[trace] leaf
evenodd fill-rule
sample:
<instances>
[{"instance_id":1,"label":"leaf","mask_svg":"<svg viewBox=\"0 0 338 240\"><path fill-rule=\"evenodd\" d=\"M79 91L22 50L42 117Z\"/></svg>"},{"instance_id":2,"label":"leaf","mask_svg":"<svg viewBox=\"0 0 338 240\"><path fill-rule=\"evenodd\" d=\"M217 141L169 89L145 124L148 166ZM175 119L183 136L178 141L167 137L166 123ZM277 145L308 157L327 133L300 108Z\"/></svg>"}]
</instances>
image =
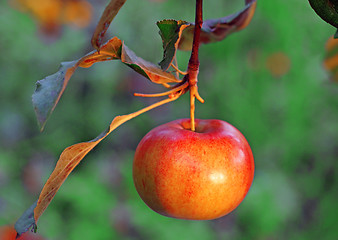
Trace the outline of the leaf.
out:
<instances>
[{"instance_id":1,"label":"leaf","mask_svg":"<svg viewBox=\"0 0 338 240\"><path fill-rule=\"evenodd\" d=\"M77 61L70 62L65 62L61 63L61 67L59 68L58 72L45 78L41 80L37 81L35 91L32 97L33 104L36 114L39 125L41 130L43 130L45 124L48 117L54 109L64 91L69 79L74 72L77 67Z\"/></svg>"},{"instance_id":2,"label":"leaf","mask_svg":"<svg viewBox=\"0 0 338 240\"><path fill-rule=\"evenodd\" d=\"M33 227L35 231L36 227L34 216L34 210L37 205L37 201L29 207L22 215L17 221L14 226L17 233L20 235L26 232L33 226Z\"/></svg>"},{"instance_id":3,"label":"leaf","mask_svg":"<svg viewBox=\"0 0 338 240\"><path fill-rule=\"evenodd\" d=\"M153 82L158 84L162 84L166 86L167 82L168 83L180 82L181 80L178 79L172 74L163 70L154 64L147 61L135 55L136 54L127 47L128 46L123 45L122 48L121 61L139 73Z\"/></svg>"},{"instance_id":4,"label":"leaf","mask_svg":"<svg viewBox=\"0 0 338 240\"><path fill-rule=\"evenodd\" d=\"M97 50L100 51L100 48L105 34L110 25L110 24L117 14L126 1L127 0L111 0L109 4L106 7L97 25L92 37L91 42L92 46Z\"/></svg>"},{"instance_id":5,"label":"leaf","mask_svg":"<svg viewBox=\"0 0 338 240\"><path fill-rule=\"evenodd\" d=\"M190 24L184 21L168 20L163 20L156 23L160 30L160 35L162 39L163 44L164 54L163 59L159 64L163 70L167 70L170 66L176 54L176 51L178 47L179 40L181 36L182 32L186 27L190 26Z\"/></svg>"},{"instance_id":6,"label":"leaf","mask_svg":"<svg viewBox=\"0 0 338 240\"><path fill-rule=\"evenodd\" d=\"M181 95L179 94L174 97L165 99L133 113L125 115L115 117L111 123L108 129L102 133L96 138L90 141L76 144L69 147L64 150L61 155L58 161L54 170L47 181L43 188L41 192L38 200L37 205L34 210L35 225L39 218L46 209L61 186L68 176L73 170L88 153L100 142L109 134L119 126L131 119L143 113L159 106L175 100Z\"/></svg>"},{"instance_id":7,"label":"leaf","mask_svg":"<svg viewBox=\"0 0 338 240\"><path fill-rule=\"evenodd\" d=\"M36 114L41 131L42 131L48 118L51 114L55 108L61 97L67 85L69 80L77 68L79 66L85 68L92 66L96 62L106 61L120 58L120 53L121 41L117 38L113 38L104 45L101 52L93 51L80 59L75 61L61 63L61 67L59 68L58 72L45 78L36 82L36 89L32 97L33 104Z\"/></svg>"},{"instance_id":8,"label":"leaf","mask_svg":"<svg viewBox=\"0 0 338 240\"><path fill-rule=\"evenodd\" d=\"M163 70L154 64L146 61L139 57L132 51L128 47L123 44L121 40L116 37L114 37L101 47L100 52L96 51L92 51L80 59L75 61L61 63L61 66L58 72L41 80L36 82L36 89L32 97L33 104L41 131L43 130L47 120L55 108L61 97L67 85L69 80L77 68L78 67L87 68L91 67L94 63L99 62L120 59L125 64L151 81L155 83L167 86L168 83L181 82L174 75Z\"/></svg>"},{"instance_id":9,"label":"leaf","mask_svg":"<svg viewBox=\"0 0 338 240\"><path fill-rule=\"evenodd\" d=\"M246 0L246 4L245 8L238 12L229 16L217 19L210 19L203 22L202 29L200 39L201 43L205 44L220 41L226 38L230 34L243 29L249 24L254 14L256 7L256 0ZM193 41L194 24L191 22L190 26L184 29L178 46L180 50L191 50Z\"/></svg>"},{"instance_id":10,"label":"leaf","mask_svg":"<svg viewBox=\"0 0 338 240\"><path fill-rule=\"evenodd\" d=\"M114 60L122 58L121 57L121 53L122 41L116 37L110 39L107 43L103 45L100 52L94 51L91 52L80 59L78 65L83 68L87 68L91 67L94 63L98 62Z\"/></svg>"},{"instance_id":11,"label":"leaf","mask_svg":"<svg viewBox=\"0 0 338 240\"><path fill-rule=\"evenodd\" d=\"M309 2L311 6L318 15L325 21L335 27L338 28L338 4L337 0L309 0Z\"/></svg>"}]
</instances>

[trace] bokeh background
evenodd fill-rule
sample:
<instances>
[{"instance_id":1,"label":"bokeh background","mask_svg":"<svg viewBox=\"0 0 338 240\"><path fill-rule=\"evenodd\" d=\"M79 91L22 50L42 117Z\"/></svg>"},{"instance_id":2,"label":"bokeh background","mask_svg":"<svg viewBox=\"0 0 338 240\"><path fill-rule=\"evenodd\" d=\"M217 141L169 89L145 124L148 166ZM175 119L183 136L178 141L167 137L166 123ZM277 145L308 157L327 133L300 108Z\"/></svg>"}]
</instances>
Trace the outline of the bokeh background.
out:
<instances>
[{"instance_id":1,"label":"bokeh background","mask_svg":"<svg viewBox=\"0 0 338 240\"><path fill-rule=\"evenodd\" d=\"M51 240L157 239L161 240L184 239L252 239L267 240L290 239L304 240L313 239L331 240L338 239L338 173L338 85L322 65L326 55L325 44L335 29L320 19L311 8L307 1L259 0L254 18L246 29L230 36L222 42L202 46L200 50L201 67L199 81L200 94L207 102L197 105L196 117L224 119L234 125L245 135L253 150L256 166L255 179L247 197L237 209L225 217L210 221L186 221L167 218L152 212L137 195L132 182L132 163L134 151L142 136L157 125L179 118L189 117L189 101L186 95L177 101L142 115L121 126L94 149L80 164L65 182L37 224L39 233ZM39 133L31 100L36 81L56 72L60 62L78 59L91 50L90 39L99 17L108 1L98 0L87 1L93 8L80 14L70 14L68 21L51 23L46 20L52 13L40 15L25 11L24 0L10 1L0 0L0 225L12 224L35 201L63 149L73 144L95 138L105 129L116 115L131 113L149 104L155 100L132 97L134 92L152 93L162 90L117 61L99 63L88 69L78 69L70 81L65 93L43 132ZM155 21L167 18L194 21L194 0L140 1L128 0L108 30L107 37L118 36L141 57L153 62L160 62L162 55L162 47ZM241 9L245 1L232 0L228 1L204 1L204 18L223 17ZM178 52L178 61L182 70L186 69L189 52ZM76 17L81 18L81 24L76 22Z\"/></svg>"}]
</instances>

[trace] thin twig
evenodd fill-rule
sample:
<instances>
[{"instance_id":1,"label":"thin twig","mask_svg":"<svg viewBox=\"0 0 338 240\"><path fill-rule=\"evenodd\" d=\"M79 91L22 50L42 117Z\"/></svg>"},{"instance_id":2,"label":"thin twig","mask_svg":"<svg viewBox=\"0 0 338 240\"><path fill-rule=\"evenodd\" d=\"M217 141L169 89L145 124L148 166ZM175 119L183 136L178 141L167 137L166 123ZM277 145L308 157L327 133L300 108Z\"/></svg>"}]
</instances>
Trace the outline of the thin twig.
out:
<instances>
[{"instance_id":1,"label":"thin twig","mask_svg":"<svg viewBox=\"0 0 338 240\"><path fill-rule=\"evenodd\" d=\"M179 74L186 75L189 73L187 72L181 71L177 66L177 60L175 64L171 63L171 66L175 69L177 76L178 79L179 77L178 73Z\"/></svg>"},{"instance_id":2,"label":"thin twig","mask_svg":"<svg viewBox=\"0 0 338 240\"><path fill-rule=\"evenodd\" d=\"M134 96L143 97L160 97L165 96L181 91L183 89L188 87L190 83L186 82L185 83L179 86L174 88L171 90L165 92L153 94L146 94L138 93L134 93Z\"/></svg>"}]
</instances>

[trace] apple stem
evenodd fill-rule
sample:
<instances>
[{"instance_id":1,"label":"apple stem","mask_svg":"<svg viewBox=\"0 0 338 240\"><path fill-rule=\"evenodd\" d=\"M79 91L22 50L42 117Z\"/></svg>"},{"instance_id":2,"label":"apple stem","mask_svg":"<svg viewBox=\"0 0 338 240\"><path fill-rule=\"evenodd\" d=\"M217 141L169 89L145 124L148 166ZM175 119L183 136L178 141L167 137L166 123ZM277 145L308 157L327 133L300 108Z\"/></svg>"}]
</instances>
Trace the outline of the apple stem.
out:
<instances>
[{"instance_id":1,"label":"apple stem","mask_svg":"<svg viewBox=\"0 0 338 240\"><path fill-rule=\"evenodd\" d=\"M200 37L203 20L202 10L203 0L196 0L195 26L194 31L193 43L192 50L188 65L188 74L184 77L186 77L189 83L190 97L190 110L191 126L191 130L195 132L195 100L196 98L203 103L204 101L199 95L197 86L198 78L197 78L199 70L199 64L200 64L198 55L200 42Z\"/></svg>"}]
</instances>

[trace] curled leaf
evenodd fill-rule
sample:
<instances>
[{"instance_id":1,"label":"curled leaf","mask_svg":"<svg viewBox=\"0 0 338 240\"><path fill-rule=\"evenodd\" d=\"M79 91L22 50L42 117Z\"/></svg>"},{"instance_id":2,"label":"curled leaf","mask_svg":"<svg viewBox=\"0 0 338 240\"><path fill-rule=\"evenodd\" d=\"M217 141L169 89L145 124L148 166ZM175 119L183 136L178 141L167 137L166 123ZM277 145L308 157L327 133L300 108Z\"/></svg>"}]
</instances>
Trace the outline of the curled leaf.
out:
<instances>
[{"instance_id":1,"label":"curled leaf","mask_svg":"<svg viewBox=\"0 0 338 240\"><path fill-rule=\"evenodd\" d=\"M55 108L61 97L67 85L69 80L75 71L79 66L85 68L92 66L96 62L106 61L120 58L120 53L121 41L117 38L113 38L106 43L102 48L102 52L93 51L80 59L75 61L61 63L61 67L59 68L58 72L45 78L36 82L36 89L32 97L33 105L35 110L39 125L42 131L48 118Z\"/></svg>"},{"instance_id":2,"label":"curled leaf","mask_svg":"<svg viewBox=\"0 0 338 240\"><path fill-rule=\"evenodd\" d=\"M97 25L92 37L91 42L92 46L97 50L100 51L100 48L105 34L110 25L110 24L117 14L126 1L127 0L111 0L107 6L106 7Z\"/></svg>"},{"instance_id":3,"label":"curled leaf","mask_svg":"<svg viewBox=\"0 0 338 240\"><path fill-rule=\"evenodd\" d=\"M166 85L169 83L181 82L174 75L163 70L154 64L147 61L135 55L135 53L122 43L122 41L115 36L102 46L100 52L96 51L92 51L80 59L75 61L61 63L61 67L59 68L58 72L36 82L36 89L32 97L33 104L41 131L43 129L47 120L55 108L61 97L71 77L77 68L77 67L88 68L97 62L107 61L119 59L125 64L133 69L154 83Z\"/></svg>"},{"instance_id":4,"label":"curled leaf","mask_svg":"<svg viewBox=\"0 0 338 240\"><path fill-rule=\"evenodd\" d=\"M178 47L179 40L183 31L186 27L190 26L190 24L184 21L170 20L163 20L156 23L160 30L160 35L162 39L164 52L163 59L159 64L163 70L167 70L170 66L176 54L176 51Z\"/></svg>"},{"instance_id":5,"label":"curled leaf","mask_svg":"<svg viewBox=\"0 0 338 240\"><path fill-rule=\"evenodd\" d=\"M77 61L73 61L71 62L63 62L57 73L56 73L36 82L36 88L34 93L32 97L33 104L36 114L39 125L41 130L43 130L48 117L52 113L60 98L66 87L71 76L74 72L77 67Z\"/></svg>"},{"instance_id":6,"label":"curled leaf","mask_svg":"<svg viewBox=\"0 0 338 240\"><path fill-rule=\"evenodd\" d=\"M41 192L38 200L37 205L34 210L35 224L39 218L48 206L59 189L68 176L73 170L88 153L100 142L109 134L119 126L131 119L143 113L159 106L175 100L181 95L177 94L176 96L169 98L163 100L133 113L125 115L115 117L111 123L108 129L101 134L96 138L90 141L76 144L65 149L62 153L58 161L54 170L47 181L43 188Z\"/></svg>"},{"instance_id":7,"label":"curled leaf","mask_svg":"<svg viewBox=\"0 0 338 240\"><path fill-rule=\"evenodd\" d=\"M130 50L127 46L123 45L122 48L121 61L151 81L155 83L160 84L166 85L168 83L176 83L181 81L178 79L172 74L163 70L154 64L143 59L137 56L134 52Z\"/></svg>"},{"instance_id":8,"label":"curled leaf","mask_svg":"<svg viewBox=\"0 0 338 240\"><path fill-rule=\"evenodd\" d=\"M78 65L78 66L83 68L87 68L91 67L94 63L98 62L114 60L122 58L121 57L121 53L122 41L116 37L115 37L111 39L107 42L107 43L103 45L100 52L94 51L91 52L79 60Z\"/></svg>"},{"instance_id":9,"label":"curled leaf","mask_svg":"<svg viewBox=\"0 0 338 240\"><path fill-rule=\"evenodd\" d=\"M250 23L254 14L256 7L256 0L246 0L246 6L240 11L236 13L226 17L215 19L210 19L203 22L202 29L200 39L201 43L208 43L220 41L226 38L230 34L243 29ZM180 50L191 50L193 41L194 24L191 22L190 26L184 29L178 46Z\"/></svg>"}]
</instances>

